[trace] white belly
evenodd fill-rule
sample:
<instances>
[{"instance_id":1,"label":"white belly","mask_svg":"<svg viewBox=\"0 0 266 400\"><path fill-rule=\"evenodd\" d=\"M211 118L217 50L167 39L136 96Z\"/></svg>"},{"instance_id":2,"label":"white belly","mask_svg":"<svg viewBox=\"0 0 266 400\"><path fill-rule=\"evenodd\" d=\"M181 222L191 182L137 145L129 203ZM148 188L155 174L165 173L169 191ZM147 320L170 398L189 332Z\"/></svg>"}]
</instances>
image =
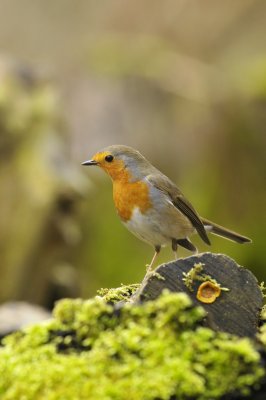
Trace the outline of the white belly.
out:
<instances>
[{"instance_id":1,"label":"white belly","mask_svg":"<svg viewBox=\"0 0 266 400\"><path fill-rule=\"evenodd\" d=\"M123 222L127 229L140 239L154 246L164 246L171 243L173 239L183 239L193 234L194 228L188 219L173 206L169 204L162 209L154 209L142 214L138 208L135 208L129 221Z\"/></svg>"},{"instance_id":2,"label":"white belly","mask_svg":"<svg viewBox=\"0 0 266 400\"><path fill-rule=\"evenodd\" d=\"M157 221L157 219L153 212L148 212L144 214L140 212L139 208L135 208L132 214L130 221L123 222L127 229L140 239L154 246L159 245L163 246L167 244L170 240L162 234L160 225Z\"/></svg>"}]
</instances>

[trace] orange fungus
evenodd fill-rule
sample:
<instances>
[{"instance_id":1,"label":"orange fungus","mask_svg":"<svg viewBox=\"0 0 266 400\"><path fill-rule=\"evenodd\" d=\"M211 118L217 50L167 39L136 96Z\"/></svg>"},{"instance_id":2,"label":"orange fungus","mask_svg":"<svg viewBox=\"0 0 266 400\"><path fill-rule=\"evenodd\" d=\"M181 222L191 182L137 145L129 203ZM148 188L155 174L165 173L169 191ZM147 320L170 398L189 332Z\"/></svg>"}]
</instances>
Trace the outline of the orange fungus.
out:
<instances>
[{"instance_id":1,"label":"orange fungus","mask_svg":"<svg viewBox=\"0 0 266 400\"><path fill-rule=\"evenodd\" d=\"M219 297L221 293L221 289L220 286L210 281L204 281L199 287L197 293L197 299L203 303L212 303Z\"/></svg>"}]
</instances>

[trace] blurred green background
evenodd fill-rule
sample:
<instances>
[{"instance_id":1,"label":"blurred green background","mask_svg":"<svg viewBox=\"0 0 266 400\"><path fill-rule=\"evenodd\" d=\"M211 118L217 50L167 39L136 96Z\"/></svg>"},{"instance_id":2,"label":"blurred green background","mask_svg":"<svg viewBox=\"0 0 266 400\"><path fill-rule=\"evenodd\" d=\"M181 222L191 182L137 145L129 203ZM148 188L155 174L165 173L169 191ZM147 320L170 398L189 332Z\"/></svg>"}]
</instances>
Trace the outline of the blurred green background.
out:
<instances>
[{"instance_id":1,"label":"blurred green background","mask_svg":"<svg viewBox=\"0 0 266 400\"><path fill-rule=\"evenodd\" d=\"M212 251L225 253L253 271L260 281L266 279L264 256L266 225L265 221L266 139L266 2L257 0L219 1L215 0L139 1L1 0L0 5L0 272L0 301L24 300L51 307L55 300L63 296L88 296L96 294L96 289L141 281L154 250L133 236L120 224L114 209L109 178L100 170L81 167L81 162L91 157L95 151L111 144L126 144L138 149L179 186L202 215L252 238L254 244L243 246L212 236ZM160 255L159 263L173 259L170 250L165 248ZM195 236L194 242L202 252L210 249ZM180 250L180 256L188 256L188 252Z\"/></svg>"}]
</instances>

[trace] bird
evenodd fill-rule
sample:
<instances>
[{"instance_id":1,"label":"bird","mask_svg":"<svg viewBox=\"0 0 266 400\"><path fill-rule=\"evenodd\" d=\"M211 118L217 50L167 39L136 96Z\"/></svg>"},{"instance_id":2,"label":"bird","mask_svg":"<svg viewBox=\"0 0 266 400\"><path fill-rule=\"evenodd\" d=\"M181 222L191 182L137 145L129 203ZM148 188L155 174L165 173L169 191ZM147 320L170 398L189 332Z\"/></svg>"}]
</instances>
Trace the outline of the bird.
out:
<instances>
[{"instance_id":1,"label":"bird","mask_svg":"<svg viewBox=\"0 0 266 400\"><path fill-rule=\"evenodd\" d=\"M143 241L153 246L155 251L147 270L147 275L151 272L156 259L162 247L170 244L177 260L178 245L197 254L197 249L190 240L190 236L197 233L207 245L211 244L207 233L211 233L241 244L251 242L251 239L200 216L192 205L176 185L165 175L154 166L138 151L131 147L123 145L111 145L95 153L92 158L82 163L83 166L98 166L110 176L113 183L113 200L119 217L128 230Z\"/></svg>"}]
</instances>

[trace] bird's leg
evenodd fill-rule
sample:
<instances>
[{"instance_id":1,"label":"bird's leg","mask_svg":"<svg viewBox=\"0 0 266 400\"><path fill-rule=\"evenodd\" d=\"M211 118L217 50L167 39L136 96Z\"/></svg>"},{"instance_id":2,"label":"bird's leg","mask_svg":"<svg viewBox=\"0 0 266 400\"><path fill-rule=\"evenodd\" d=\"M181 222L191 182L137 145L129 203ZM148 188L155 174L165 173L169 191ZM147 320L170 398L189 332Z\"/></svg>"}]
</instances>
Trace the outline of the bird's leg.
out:
<instances>
[{"instance_id":1,"label":"bird's leg","mask_svg":"<svg viewBox=\"0 0 266 400\"><path fill-rule=\"evenodd\" d=\"M145 276L146 277L152 270L153 265L157 257L160 252L161 248L162 247L158 245L156 246L155 247L155 252L152 259L150 264L149 264L147 268L147 272Z\"/></svg>"},{"instance_id":2,"label":"bird's leg","mask_svg":"<svg viewBox=\"0 0 266 400\"><path fill-rule=\"evenodd\" d=\"M147 266L146 274L145 275L141 285L140 286L132 296L130 297L129 302L133 302L137 300L139 297L144 284L146 284L146 283L148 279L152 274L152 268L155 261L160 252L162 246L158 245L156 246L155 247L155 252L152 259L150 264L148 265Z\"/></svg>"},{"instance_id":3,"label":"bird's leg","mask_svg":"<svg viewBox=\"0 0 266 400\"><path fill-rule=\"evenodd\" d=\"M172 249L174 253L176 261L178 259L177 252L178 247L178 243L176 239L172 239Z\"/></svg>"}]
</instances>

